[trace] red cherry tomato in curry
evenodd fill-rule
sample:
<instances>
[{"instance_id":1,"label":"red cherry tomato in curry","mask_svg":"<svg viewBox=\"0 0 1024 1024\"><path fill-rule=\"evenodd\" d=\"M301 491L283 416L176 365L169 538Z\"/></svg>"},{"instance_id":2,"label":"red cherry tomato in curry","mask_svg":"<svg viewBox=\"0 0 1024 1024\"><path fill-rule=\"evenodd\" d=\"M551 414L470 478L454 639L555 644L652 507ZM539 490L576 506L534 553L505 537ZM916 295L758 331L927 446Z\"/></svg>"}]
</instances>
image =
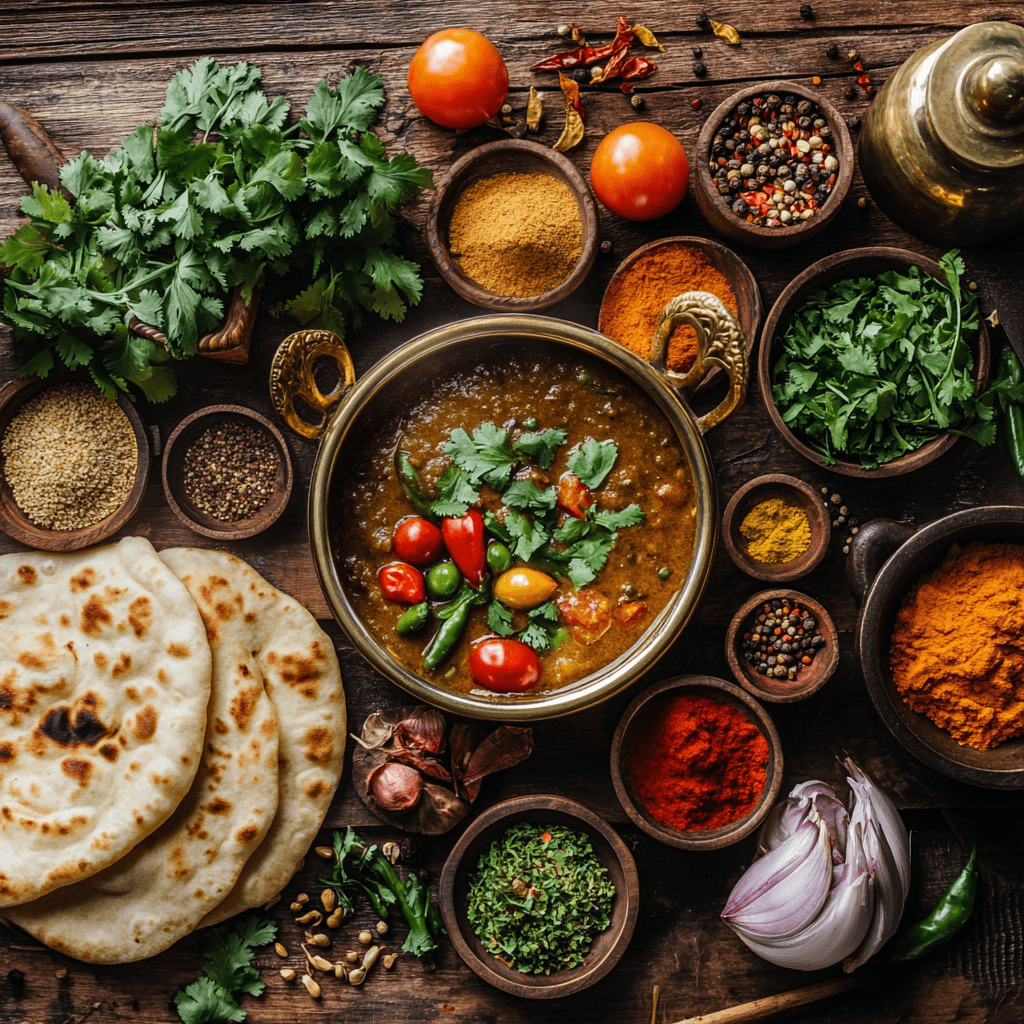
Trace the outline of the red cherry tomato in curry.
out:
<instances>
[{"instance_id":1,"label":"red cherry tomato in curry","mask_svg":"<svg viewBox=\"0 0 1024 1024\"><path fill-rule=\"evenodd\" d=\"M593 493L575 474L568 472L562 475L559 481L557 492L556 507L561 511L579 519L586 518L586 512L593 504Z\"/></svg>"},{"instance_id":2,"label":"red cherry tomato in curry","mask_svg":"<svg viewBox=\"0 0 1024 1024\"><path fill-rule=\"evenodd\" d=\"M412 566L401 562L394 562L382 567L378 572L378 582L385 597L391 601L408 604L416 604L424 600L425 596L424 578L420 571Z\"/></svg>"},{"instance_id":3,"label":"red cherry tomato in curry","mask_svg":"<svg viewBox=\"0 0 1024 1024\"><path fill-rule=\"evenodd\" d=\"M443 549L443 537L438 527L421 517L411 516L402 520L395 529L392 548L395 556L403 561L419 566L429 565L438 559Z\"/></svg>"},{"instance_id":4,"label":"red cherry tomato in curry","mask_svg":"<svg viewBox=\"0 0 1024 1024\"><path fill-rule=\"evenodd\" d=\"M442 520L441 530L445 544L452 559L472 588L477 589L485 576L487 542L483 517L477 509L469 509L464 517L447 517Z\"/></svg>"},{"instance_id":5,"label":"red cherry tomato in curry","mask_svg":"<svg viewBox=\"0 0 1024 1024\"><path fill-rule=\"evenodd\" d=\"M517 640L493 637L480 640L472 645L469 656L469 668L472 679L493 692L503 693L524 692L537 683L541 677L542 667L537 653L529 646Z\"/></svg>"},{"instance_id":6,"label":"red cherry tomato in curry","mask_svg":"<svg viewBox=\"0 0 1024 1024\"><path fill-rule=\"evenodd\" d=\"M464 28L453 28L434 33L421 46L414 56L408 70L408 88L414 103L423 114L442 126L459 129L471 128L482 124L497 115L507 95L509 82L506 66L497 49L480 33Z\"/></svg>"},{"instance_id":7,"label":"red cherry tomato in curry","mask_svg":"<svg viewBox=\"0 0 1024 1024\"><path fill-rule=\"evenodd\" d=\"M659 125L648 122L632 122L615 128L602 139L592 159L590 170L591 183L598 198L614 214L630 220L649 220L665 215L678 205L686 191L689 178L689 165L683 146L673 134Z\"/></svg>"}]
</instances>

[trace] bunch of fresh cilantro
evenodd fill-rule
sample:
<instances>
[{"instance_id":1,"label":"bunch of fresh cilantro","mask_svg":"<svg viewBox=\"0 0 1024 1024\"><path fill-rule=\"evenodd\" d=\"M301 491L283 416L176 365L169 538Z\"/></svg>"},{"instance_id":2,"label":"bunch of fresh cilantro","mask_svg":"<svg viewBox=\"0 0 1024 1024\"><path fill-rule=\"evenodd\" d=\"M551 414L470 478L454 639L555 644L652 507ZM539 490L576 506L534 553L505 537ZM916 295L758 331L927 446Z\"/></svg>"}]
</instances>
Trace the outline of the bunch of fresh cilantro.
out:
<instances>
[{"instance_id":1,"label":"bunch of fresh cilantro","mask_svg":"<svg viewBox=\"0 0 1024 1024\"><path fill-rule=\"evenodd\" d=\"M773 369L773 396L786 424L830 463L844 456L872 469L919 448L950 427L987 446L996 438L991 395L1010 386L1000 381L982 396L976 393L970 339L976 335L979 325L976 296L961 289L962 260L955 249L939 259L946 281L939 281L913 267L905 274L890 270L874 278L846 278L813 293L793 316L781 341L781 354Z\"/></svg>"},{"instance_id":2,"label":"bunch of fresh cilantro","mask_svg":"<svg viewBox=\"0 0 1024 1024\"><path fill-rule=\"evenodd\" d=\"M204 57L172 78L157 129L144 125L102 160L85 152L61 169L61 181L74 200L36 184L20 206L31 220L0 246L0 264L12 269L4 291L0 320L12 327L26 359L20 373L45 375L59 361L70 369L86 367L108 397L134 383L153 402L174 394L174 377L166 362L195 354L198 338L222 322L227 290L240 284L247 295L269 275L299 277L305 287L286 306L299 322L345 335L347 326L358 326L364 310L399 321L422 294L419 268L397 252L395 207L433 184L431 174L405 152L387 160L383 143L369 130L384 99L380 78L359 67L332 89L323 80L309 99L304 118L285 128L290 105L282 96L269 101L262 91L260 69L243 62L227 69ZM166 334L168 351L127 331L132 315Z\"/></svg>"},{"instance_id":3,"label":"bunch of fresh cilantro","mask_svg":"<svg viewBox=\"0 0 1024 1024\"><path fill-rule=\"evenodd\" d=\"M480 500L480 488L486 485L501 496L499 512L487 511L483 517L488 531L509 546L515 558L570 581L577 589L593 581L604 567L615 544L618 530L639 524L644 517L640 506L634 503L619 511L587 508L583 518L570 518L558 526L557 486L541 488L531 479L512 479L514 470L532 462L546 471L567 439L566 431L558 428L525 432L513 440L507 430L485 421L471 434L460 428L453 431L442 449L453 461L438 480L431 510L436 517L461 516ZM498 636L518 638L541 652L552 647L559 627L558 611L552 600L528 611L526 627L518 632L513 625L511 612L497 600L488 609L488 625ZM601 487L619 456L616 443L588 438L567 458L568 469L591 491Z\"/></svg>"},{"instance_id":4,"label":"bunch of fresh cilantro","mask_svg":"<svg viewBox=\"0 0 1024 1024\"><path fill-rule=\"evenodd\" d=\"M256 948L272 941L276 935L276 926L270 921L249 917L237 924L234 929L216 928L212 945L205 953L207 963L202 976L177 995L174 1000L180 1018L186 1024L218 1024L222 1022L242 1022L246 1015L237 1000L243 995L259 996L265 988L257 970L251 966Z\"/></svg>"}]
</instances>

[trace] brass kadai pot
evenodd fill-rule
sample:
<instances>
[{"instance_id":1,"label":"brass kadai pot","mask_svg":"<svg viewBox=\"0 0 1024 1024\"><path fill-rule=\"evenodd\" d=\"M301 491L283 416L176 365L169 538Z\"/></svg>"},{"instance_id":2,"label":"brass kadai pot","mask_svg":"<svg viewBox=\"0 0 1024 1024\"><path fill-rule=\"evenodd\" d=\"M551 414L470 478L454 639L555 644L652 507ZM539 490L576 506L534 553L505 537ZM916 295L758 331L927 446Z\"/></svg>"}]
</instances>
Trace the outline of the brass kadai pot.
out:
<instances>
[{"instance_id":1,"label":"brass kadai pot","mask_svg":"<svg viewBox=\"0 0 1024 1024\"><path fill-rule=\"evenodd\" d=\"M615 695L648 671L679 636L697 605L710 573L718 530L717 492L711 462L702 435L741 404L746 393L747 365L742 328L716 298L706 293L687 293L670 303L659 322L650 363L592 329L551 318L529 315L493 315L456 322L421 335L382 359L356 384L350 359L339 339L324 331L301 331L283 341L271 371L271 394L278 412L289 426L308 437L322 436L308 499L309 533L320 583L332 612L351 643L374 668L417 698L458 715L484 719L524 721L556 717L585 709ZM648 394L672 425L691 468L697 505L694 559L679 590L631 649L596 673L563 688L533 696L463 695L407 670L363 625L338 572L329 510L333 495L346 486L346 471L377 427L422 396L422 383L530 344L575 351L608 363ZM684 397L714 365L723 368L729 379L729 391L722 404L702 418L694 415ZM665 365L668 336L678 323L694 325L698 339L698 359L686 376L669 373ZM312 380L312 363L325 353L338 360L344 379L330 396L321 395ZM320 426L312 426L295 415L296 395L324 417Z\"/></svg>"}]
</instances>

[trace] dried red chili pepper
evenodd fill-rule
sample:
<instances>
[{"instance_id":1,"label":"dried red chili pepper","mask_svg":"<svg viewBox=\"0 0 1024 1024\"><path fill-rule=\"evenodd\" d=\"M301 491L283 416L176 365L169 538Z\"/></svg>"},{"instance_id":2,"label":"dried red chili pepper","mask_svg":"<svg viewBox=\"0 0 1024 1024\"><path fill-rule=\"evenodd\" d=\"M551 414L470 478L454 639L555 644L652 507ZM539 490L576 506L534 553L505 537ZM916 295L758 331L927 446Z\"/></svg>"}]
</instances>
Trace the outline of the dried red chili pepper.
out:
<instances>
[{"instance_id":1,"label":"dried red chili pepper","mask_svg":"<svg viewBox=\"0 0 1024 1024\"><path fill-rule=\"evenodd\" d=\"M590 65L610 57L620 49L628 49L635 35L627 17L619 17L617 26L616 35L612 42L601 47L582 46L570 51L556 54L533 65L530 70L535 71L556 70Z\"/></svg>"},{"instance_id":2,"label":"dried red chili pepper","mask_svg":"<svg viewBox=\"0 0 1024 1024\"><path fill-rule=\"evenodd\" d=\"M579 84L573 79L559 72L559 84L565 98L571 103L573 107L579 114L581 118L585 118L586 114L581 100Z\"/></svg>"},{"instance_id":3,"label":"dried red chili pepper","mask_svg":"<svg viewBox=\"0 0 1024 1024\"><path fill-rule=\"evenodd\" d=\"M619 77L625 80L635 80L647 78L657 70L657 65L652 61L647 58L639 56L634 56L628 60L619 73Z\"/></svg>"}]
</instances>

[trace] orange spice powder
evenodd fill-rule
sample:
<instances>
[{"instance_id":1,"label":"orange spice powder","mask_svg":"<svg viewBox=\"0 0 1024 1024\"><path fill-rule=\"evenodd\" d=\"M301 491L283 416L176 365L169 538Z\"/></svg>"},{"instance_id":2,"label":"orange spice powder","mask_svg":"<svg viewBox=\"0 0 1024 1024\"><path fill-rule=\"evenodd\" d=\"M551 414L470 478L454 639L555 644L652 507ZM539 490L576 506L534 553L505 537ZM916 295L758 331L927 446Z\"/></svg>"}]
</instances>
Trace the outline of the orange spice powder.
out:
<instances>
[{"instance_id":1,"label":"orange spice powder","mask_svg":"<svg viewBox=\"0 0 1024 1024\"><path fill-rule=\"evenodd\" d=\"M656 321L670 300L688 291L707 291L719 298L732 313L737 313L737 299L726 277L716 268L702 251L692 246L674 244L656 248L643 255L610 286L602 304L599 326L602 332L644 358L649 357ZM692 327L684 324L676 328L670 337L667 362L670 370L681 373L688 371L696 359L696 335Z\"/></svg>"}]
</instances>

